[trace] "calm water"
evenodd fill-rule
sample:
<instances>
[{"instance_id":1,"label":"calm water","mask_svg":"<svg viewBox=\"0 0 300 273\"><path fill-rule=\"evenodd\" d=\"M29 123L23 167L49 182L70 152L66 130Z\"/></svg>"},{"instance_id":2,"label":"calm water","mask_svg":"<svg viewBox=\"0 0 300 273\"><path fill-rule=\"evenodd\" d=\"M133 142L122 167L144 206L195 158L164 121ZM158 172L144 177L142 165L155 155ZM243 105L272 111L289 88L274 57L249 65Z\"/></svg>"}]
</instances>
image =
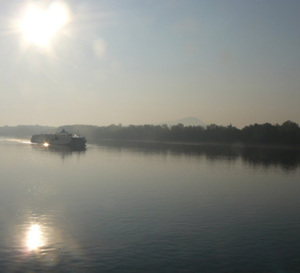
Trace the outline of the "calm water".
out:
<instances>
[{"instance_id":1,"label":"calm water","mask_svg":"<svg viewBox=\"0 0 300 273\"><path fill-rule=\"evenodd\" d=\"M240 147L204 147L171 145L106 144L88 147L86 151L55 150L14 140L0 140L1 165L0 196L0 272L300 272L300 156L296 151L244 149Z\"/></svg>"}]
</instances>

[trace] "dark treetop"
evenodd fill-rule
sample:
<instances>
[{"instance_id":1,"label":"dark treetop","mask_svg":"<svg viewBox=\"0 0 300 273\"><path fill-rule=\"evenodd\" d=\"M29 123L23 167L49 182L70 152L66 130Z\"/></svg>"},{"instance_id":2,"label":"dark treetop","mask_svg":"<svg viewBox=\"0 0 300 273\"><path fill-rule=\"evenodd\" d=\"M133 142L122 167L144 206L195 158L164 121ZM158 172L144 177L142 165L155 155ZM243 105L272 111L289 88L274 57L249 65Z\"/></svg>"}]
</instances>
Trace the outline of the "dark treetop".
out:
<instances>
[{"instance_id":1,"label":"dark treetop","mask_svg":"<svg viewBox=\"0 0 300 273\"><path fill-rule=\"evenodd\" d=\"M278 124L273 125L269 123L249 125L241 129L239 129L231 125L227 126L222 126L214 124L206 126L186 126L179 124L173 126L161 125L132 125L128 126L116 125L105 126L77 125L66 125L58 128L42 126L25 126L27 125L11 127L8 126L0 127L0 135L14 137L29 137L33 134L59 131L64 128L66 130L73 133L79 133L87 138L88 143L95 143L102 140L135 141L179 142L194 143L211 143L234 144L239 143L253 145L253 144L266 145L287 146L296 147L300 146L300 126L296 123L291 121L287 121L280 125Z\"/></svg>"}]
</instances>

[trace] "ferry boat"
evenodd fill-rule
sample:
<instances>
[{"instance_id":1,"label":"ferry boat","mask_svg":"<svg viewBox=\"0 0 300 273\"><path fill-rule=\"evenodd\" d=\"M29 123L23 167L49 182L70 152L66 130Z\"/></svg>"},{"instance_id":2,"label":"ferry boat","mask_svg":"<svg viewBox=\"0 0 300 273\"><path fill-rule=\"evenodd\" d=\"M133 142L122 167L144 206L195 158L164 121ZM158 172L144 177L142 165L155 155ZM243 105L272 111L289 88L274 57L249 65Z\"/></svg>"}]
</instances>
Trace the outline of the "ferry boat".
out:
<instances>
[{"instance_id":1,"label":"ferry boat","mask_svg":"<svg viewBox=\"0 0 300 273\"><path fill-rule=\"evenodd\" d=\"M86 144L86 138L79 135L69 133L63 129L60 133L50 134L41 134L33 135L30 142L35 143L42 144L46 146L51 145L60 145L69 146L75 148L85 148Z\"/></svg>"}]
</instances>

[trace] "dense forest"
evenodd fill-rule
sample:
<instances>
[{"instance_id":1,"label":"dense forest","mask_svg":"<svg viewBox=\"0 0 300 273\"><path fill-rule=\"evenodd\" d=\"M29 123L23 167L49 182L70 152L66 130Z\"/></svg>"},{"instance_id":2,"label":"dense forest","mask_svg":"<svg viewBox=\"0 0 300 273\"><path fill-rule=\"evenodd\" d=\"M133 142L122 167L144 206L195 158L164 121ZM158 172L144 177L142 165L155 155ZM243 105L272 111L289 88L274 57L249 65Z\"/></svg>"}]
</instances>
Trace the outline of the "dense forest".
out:
<instances>
[{"instance_id":1,"label":"dense forest","mask_svg":"<svg viewBox=\"0 0 300 273\"><path fill-rule=\"evenodd\" d=\"M73 133L79 133L87 138L88 143L96 143L103 140L134 141L180 142L183 143L200 143L255 144L285 146L300 146L300 126L296 123L291 121L287 121L280 125L278 124L273 125L269 123L249 125L241 129L239 129L231 125L227 126L222 126L214 124L206 126L186 126L179 124L173 126L161 125L132 125L128 126L116 125L105 126L77 125L66 125L57 128L37 125L32 126L27 125L11 127L8 126L0 127L0 135L2 136L30 138L32 134L57 132L63 129Z\"/></svg>"},{"instance_id":2,"label":"dense forest","mask_svg":"<svg viewBox=\"0 0 300 273\"><path fill-rule=\"evenodd\" d=\"M185 126L181 124L172 126L162 125L132 125L128 126L116 125L112 125L104 127L88 126L81 125L67 126L60 127L59 129L64 128L69 131L78 132L87 137L88 141L93 142L97 142L103 140L118 140L172 142L205 143L222 143L233 144L238 143L251 144L300 146L300 126L296 123L291 121L287 121L280 125L273 125L269 123L249 125L241 129L239 129L231 125L227 126L223 126L212 124L205 127L199 126Z\"/></svg>"}]
</instances>

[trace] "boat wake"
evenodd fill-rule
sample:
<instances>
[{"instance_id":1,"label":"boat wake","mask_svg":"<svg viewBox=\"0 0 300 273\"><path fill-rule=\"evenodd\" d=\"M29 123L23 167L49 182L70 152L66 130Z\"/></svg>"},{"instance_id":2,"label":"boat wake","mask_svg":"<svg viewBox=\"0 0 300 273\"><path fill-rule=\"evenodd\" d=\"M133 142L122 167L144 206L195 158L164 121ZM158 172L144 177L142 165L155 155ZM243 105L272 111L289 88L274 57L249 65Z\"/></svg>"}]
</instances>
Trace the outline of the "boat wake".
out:
<instances>
[{"instance_id":1,"label":"boat wake","mask_svg":"<svg viewBox=\"0 0 300 273\"><path fill-rule=\"evenodd\" d=\"M10 138L1 137L0 140L2 142L14 142L24 144L33 144L30 140L26 139Z\"/></svg>"}]
</instances>

